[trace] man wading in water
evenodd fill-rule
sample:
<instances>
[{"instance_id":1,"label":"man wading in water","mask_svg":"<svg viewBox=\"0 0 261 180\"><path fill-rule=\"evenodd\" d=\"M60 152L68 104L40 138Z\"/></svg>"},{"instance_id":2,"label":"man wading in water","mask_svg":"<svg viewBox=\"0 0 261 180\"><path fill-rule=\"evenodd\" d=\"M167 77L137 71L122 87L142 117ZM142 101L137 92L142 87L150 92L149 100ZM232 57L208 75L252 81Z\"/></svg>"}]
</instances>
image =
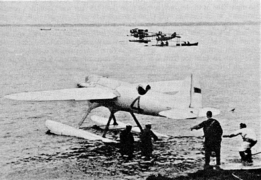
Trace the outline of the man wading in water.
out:
<instances>
[{"instance_id":1,"label":"man wading in water","mask_svg":"<svg viewBox=\"0 0 261 180\"><path fill-rule=\"evenodd\" d=\"M152 155L153 147L152 143L152 139L153 137L154 141L158 140L158 138L153 132L152 130L151 132L151 126L152 125L148 124L144 127L146 128L141 133L140 137L141 143L141 152L142 156L145 156L145 160L150 160L150 159Z\"/></svg>"},{"instance_id":2,"label":"man wading in water","mask_svg":"<svg viewBox=\"0 0 261 180\"><path fill-rule=\"evenodd\" d=\"M212 112L210 111L209 110L206 114L206 115L208 119L199 124L195 126L191 127L191 131L194 129L199 129L203 128L204 135L205 139L204 145L205 151L205 164L204 169L207 169L211 167L209 165L210 161L211 152L214 151L216 155L216 163L217 167L219 167L221 162L220 161L220 153L222 137L223 132L222 128L220 124L216 119L212 119Z\"/></svg>"},{"instance_id":3,"label":"man wading in water","mask_svg":"<svg viewBox=\"0 0 261 180\"><path fill-rule=\"evenodd\" d=\"M247 128L246 124L242 123L240 123L240 129L236 131L229 135L225 135L222 137L226 137L231 138L240 135L242 136L243 141L239 149L239 153L241 157L242 164L253 163L252 158L252 154L251 149L257 142L256 134L255 133L253 129Z\"/></svg>"}]
</instances>

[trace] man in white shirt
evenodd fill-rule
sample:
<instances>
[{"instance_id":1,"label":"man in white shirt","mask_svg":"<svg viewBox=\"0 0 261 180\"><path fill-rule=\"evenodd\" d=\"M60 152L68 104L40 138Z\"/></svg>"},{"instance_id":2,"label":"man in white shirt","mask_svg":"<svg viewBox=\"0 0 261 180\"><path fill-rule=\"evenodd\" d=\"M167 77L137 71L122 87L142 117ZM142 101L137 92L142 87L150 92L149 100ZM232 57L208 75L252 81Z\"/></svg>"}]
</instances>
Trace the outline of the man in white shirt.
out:
<instances>
[{"instance_id":1,"label":"man in white shirt","mask_svg":"<svg viewBox=\"0 0 261 180\"><path fill-rule=\"evenodd\" d=\"M243 141L240 148L239 149L239 153L241 157L242 162L246 162L250 163L254 162L252 160L252 156L251 149L257 142L256 134L255 133L252 129L248 128L247 128L246 124L242 123L240 123L240 129L236 131L229 135L225 135L222 137L230 137L228 138L234 137L240 135L242 136L243 140Z\"/></svg>"}]
</instances>

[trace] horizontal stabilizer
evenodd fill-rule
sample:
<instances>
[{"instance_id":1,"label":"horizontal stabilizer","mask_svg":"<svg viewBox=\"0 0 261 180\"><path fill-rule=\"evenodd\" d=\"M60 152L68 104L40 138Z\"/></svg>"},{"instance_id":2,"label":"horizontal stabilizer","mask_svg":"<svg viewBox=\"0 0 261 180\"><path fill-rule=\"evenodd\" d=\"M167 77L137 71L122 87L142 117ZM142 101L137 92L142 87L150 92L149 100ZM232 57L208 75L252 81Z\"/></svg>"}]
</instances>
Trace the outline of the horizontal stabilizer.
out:
<instances>
[{"instance_id":1,"label":"horizontal stabilizer","mask_svg":"<svg viewBox=\"0 0 261 180\"><path fill-rule=\"evenodd\" d=\"M190 119L199 117L197 115L197 113L198 111L193 110L195 109L191 109L187 108L189 109L173 109L165 111L160 112L159 115L172 119Z\"/></svg>"},{"instance_id":2,"label":"horizontal stabilizer","mask_svg":"<svg viewBox=\"0 0 261 180\"><path fill-rule=\"evenodd\" d=\"M101 125L106 125L108 121L108 119L102 117L96 116L95 115L91 117L92 120L97 123ZM117 121L118 125L113 125L113 121L111 121L109 129L124 129L126 128L126 124L122 122ZM169 136L164 134L163 134L155 132L156 131L153 131L155 135L159 137L160 138L166 138ZM140 131L139 127L132 127L132 130L131 131L135 133L140 133ZM102 127L100 128L104 128L106 127Z\"/></svg>"},{"instance_id":3,"label":"horizontal stabilizer","mask_svg":"<svg viewBox=\"0 0 261 180\"><path fill-rule=\"evenodd\" d=\"M13 94L5 96L5 98L16 100L33 101L54 101L75 100L91 100L108 99L112 99L116 97L117 97L110 89L94 88L74 88L72 89L66 89L47 91L27 92L15 94Z\"/></svg>"},{"instance_id":4,"label":"horizontal stabilizer","mask_svg":"<svg viewBox=\"0 0 261 180\"><path fill-rule=\"evenodd\" d=\"M206 115L207 111L211 111L213 116L220 114L220 110L219 109L211 108L189 108L185 109L173 109L165 111L160 112L159 115L164 116L171 119L191 119L201 117L206 117Z\"/></svg>"},{"instance_id":5,"label":"horizontal stabilizer","mask_svg":"<svg viewBox=\"0 0 261 180\"><path fill-rule=\"evenodd\" d=\"M106 143L116 143L116 141L111 140L86 131L84 130L78 129L71 126L66 125L55 121L47 120L45 124L46 126L50 131L50 132L55 134L58 135L72 136L86 139L96 141L96 140L100 140Z\"/></svg>"}]
</instances>

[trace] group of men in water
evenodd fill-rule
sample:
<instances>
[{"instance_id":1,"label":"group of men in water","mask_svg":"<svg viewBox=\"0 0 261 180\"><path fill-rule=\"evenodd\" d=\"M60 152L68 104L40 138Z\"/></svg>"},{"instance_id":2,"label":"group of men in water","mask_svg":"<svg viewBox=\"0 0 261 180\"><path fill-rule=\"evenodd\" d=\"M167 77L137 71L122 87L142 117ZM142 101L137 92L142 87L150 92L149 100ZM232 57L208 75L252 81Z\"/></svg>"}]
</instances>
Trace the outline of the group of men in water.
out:
<instances>
[{"instance_id":1,"label":"group of men in water","mask_svg":"<svg viewBox=\"0 0 261 180\"><path fill-rule=\"evenodd\" d=\"M144 158L144 160L150 160L151 156L152 156L153 148L152 139L154 139L154 141L158 140L158 138L151 130L151 126L152 125L148 124L144 127L146 128L141 132L140 137L140 144L141 154ZM125 130L122 131L120 135L120 152L122 156L127 155L128 155L128 160L130 160L133 158L134 146L134 138L131 132L132 127L131 125L127 125Z\"/></svg>"},{"instance_id":2,"label":"group of men in water","mask_svg":"<svg viewBox=\"0 0 261 180\"><path fill-rule=\"evenodd\" d=\"M223 135L223 130L220 124L217 120L212 118L212 112L210 111L206 112L207 119L199 124L191 127L191 131L195 129L196 130L203 128L204 135L205 141L204 140L205 158L205 168L207 169L211 167L209 164L210 163L210 159L212 152L215 152L217 168L221 165L220 155L222 136L222 134L224 138L231 138L236 136L241 135L243 139L243 141L239 149L239 153L243 164L252 163L252 156L251 149L257 142L256 134L253 130L247 127L245 123L240 123L240 129L228 135ZM153 150L152 139L158 140L158 138L151 130L151 125L149 124L145 126L145 128L140 135L140 141L141 155L145 157L145 160L151 160ZM134 140L133 136L131 132L132 127L129 125L127 125L125 130L121 132L120 137L120 141L121 147L120 151L122 156L127 154L130 161L133 157L134 147Z\"/></svg>"}]
</instances>

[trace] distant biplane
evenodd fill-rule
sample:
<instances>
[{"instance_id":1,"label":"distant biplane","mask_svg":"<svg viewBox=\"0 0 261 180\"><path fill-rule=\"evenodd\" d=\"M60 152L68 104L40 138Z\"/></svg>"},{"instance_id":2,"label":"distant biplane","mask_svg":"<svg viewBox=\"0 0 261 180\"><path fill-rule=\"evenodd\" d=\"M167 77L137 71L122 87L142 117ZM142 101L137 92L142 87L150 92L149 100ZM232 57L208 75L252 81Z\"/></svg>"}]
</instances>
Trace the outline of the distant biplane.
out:
<instances>
[{"instance_id":1,"label":"distant biplane","mask_svg":"<svg viewBox=\"0 0 261 180\"><path fill-rule=\"evenodd\" d=\"M132 36L137 39L128 40L131 42L135 42L146 43L151 42L151 38L152 40L155 36L156 43L157 42L156 46L167 46L169 45L168 41L175 38L180 38L182 37L175 32L171 34L165 33L160 32L162 31L156 32L149 32L148 29L143 29L135 28L130 30L130 36Z\"/></svg>"},{"instance_id":2,"label":"distant biplane","mask_svg":"<svg viewBox=\"0 0 261 180\"><path fill-rule=\"evenodd\" d=\"M158 36L157 35L157 33L149 32L148 33L148 29L144 29L134 28L136 29L131 29L130 32L130 36L134 36L133 37L138 39L128 40L131 42L135 42L146 43L151 42L151 40L147 38Z\"/></svg>"},{"instance_id":3,"label":"distant biplane","mask_svg":"<svg viewBox=\"0 0 261 180\"><path fill-rule=\"evenodd\" d=\"M157 40L157 45L160 41L160 45L163 46L167 46L169 45L168 41L175 38L181 38L181 37L179 34L178 36L176 32L173 32L175 33L169 35L165 34L164 34L161 32L160 31L157 35L156 42ZM165 41L165 45L164 43Z\"/></svg>"}]
</instances>

